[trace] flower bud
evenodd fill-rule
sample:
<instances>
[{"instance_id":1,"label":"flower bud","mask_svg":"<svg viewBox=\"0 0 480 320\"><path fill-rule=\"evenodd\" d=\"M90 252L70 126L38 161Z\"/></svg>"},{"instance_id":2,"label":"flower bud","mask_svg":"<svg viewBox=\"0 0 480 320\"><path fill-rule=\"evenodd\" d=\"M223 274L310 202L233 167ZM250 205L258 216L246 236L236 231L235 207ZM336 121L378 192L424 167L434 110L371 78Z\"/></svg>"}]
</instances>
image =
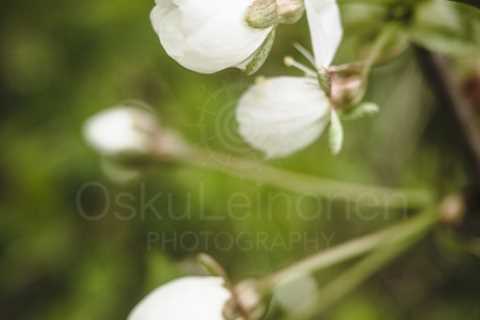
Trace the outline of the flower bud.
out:
<instances>
[{"instance_id":1,"label":"flower bud","mask_svg":"<svg viewBox=\"0 0 480 320\"><path fill-rule=\"evenodd\" d=\"M465 214L466 207L465 200L463 196L459 194L453 194L448 196L441 202L439 210L440 212L440 221L445 224L450 225L456 226L460 225L463 221Z\"/></svg>"},{"instance_id":2,"label":"flower bud","mask_svg":"<svg viewBox=\"0 0 480 320\"><path fill-rule=\"evenodd\" d=\"M249 26L261 29L270 27L280 23L287 24L292 24L298 22L304 13L304 5L303 0L254 0L247 11L246 20Z\"/></svg>"},{"instance_id":3,"label":"flower bud","mask_svg":"<svg viewBox=\"0 0 480 320\"><path fill-rule=\"evenodd\" d=\"M316 280L312 275L298 275L294 281L283 281L279 283L274 287L273 296L273 304L279 306L293 317L304 318L312 309L320 298L319 296L319 292Z\"/></svg>"},{"instance_id":4,"label":"flower bud","mask_svg":"<svg viewBox=\"0 0 480 320\"><path fill-rule=\"evenodd\" d=\"M176 135L169 131L160 128L154 116L147 111L137 108L126 106L119 106L102 112L94 116L85 123L84 130L84 135L88 143L101 154L109 157L128 162L148 161L150 159L168 158L177 155L185 149L185 145Z\"/></svg>"},{"instance_id":5,"label":"flower bud","mask_svg":"<svg viewBox=\"0 0 480 320\"><path fill-rule=\"evenodd\" d=\"M333 104L339 109L346 108L359 103L363 97L365 89L365 85L360 71L355 69L349 69L349 70L338 72L335 71L330 73L331 86L330 90L330 97Z\"/></svg>"},{"instance_id":6,"label":"flower bud","mask_svg":"<svg viewBox=\"0 0 480 320\"><path fill-rule=\"evenodd\" d=\"M279 18L279 22L285 24L291 24L295 23L299 21L303 15L305 9L303 0L277 0L277 13Z\"/></svg>"},{"instance_id":7,"label":"flower bud","mask_svg":"<svg viewBox=\"0 0 480 320\"><path fill-rule=\"evenodd\" d=\"M278 18L277 9L277 4L276 0L254 0L252 4L248 8L246 16L246 20L249 26L260 29L267 28L273 26L277 23Z\"/></svg>"}]
</instances>

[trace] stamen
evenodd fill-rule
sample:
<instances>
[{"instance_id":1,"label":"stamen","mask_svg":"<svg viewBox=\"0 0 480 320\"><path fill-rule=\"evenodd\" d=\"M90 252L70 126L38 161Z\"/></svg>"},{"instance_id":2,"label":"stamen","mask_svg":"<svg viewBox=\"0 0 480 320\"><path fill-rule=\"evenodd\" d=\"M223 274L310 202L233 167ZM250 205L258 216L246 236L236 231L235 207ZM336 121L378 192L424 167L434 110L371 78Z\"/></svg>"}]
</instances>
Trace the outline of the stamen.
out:
<instances>
[{"instance_id":1,"label":"stamen","mask_svg":"<svg viewBox=\"0 0 480 320\"><path fill-rule=\"evenodd\" d=\"M313 67L316 67L315 59L313 55L304 47L300 44L299 43L295 43L294 46L295 49L306 59L310 62Z\"/></svg>"},{"instance_id":2,"label":"stamen","mask_svg":"<svg viewBox=\"0 0 480 320\"><path fill-rule=\"evenodd\" d=\"M284 58L284 62L287 67L293 67L305 73L305 75L311 77L315 78L317 77L317 73L304 65L294 60L292 57L288 56Z\"/></svg>"}]
</instances>

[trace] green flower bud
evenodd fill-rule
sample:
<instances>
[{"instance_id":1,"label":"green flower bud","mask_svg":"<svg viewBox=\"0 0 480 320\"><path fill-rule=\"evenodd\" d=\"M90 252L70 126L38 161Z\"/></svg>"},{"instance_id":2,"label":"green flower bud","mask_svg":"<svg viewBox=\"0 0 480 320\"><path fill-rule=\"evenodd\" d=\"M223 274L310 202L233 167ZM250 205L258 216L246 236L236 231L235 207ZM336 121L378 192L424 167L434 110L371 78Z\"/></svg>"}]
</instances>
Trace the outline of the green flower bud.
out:
<instances>
[{"instance_id":1,"label":"green flower bud","mask_svg":"<svg viewBox=\"0 0 480 320\"><path fill-rule=\"evenodd\" d=\"M246 18L247 23L252 27L262 29L274 26L278 24L292 24L297 22L302 16L304 12L304 4L303 0L254 0L251 6L248 8Z\"/></svg>"},{"instance_id":2,"label":"green flower bud","mask_svg":"<svg viewBox=\"0 0 480 320\"><path fill-rule=\"evenodd\" d=\"M293 24L299 21L303 15L305 9L303 0L277 0L277 12L279 19L279 23L288 24Z\"/></svg>"},{"instance_id":3,"label":"green flower bud","mask_svg":"<svg viewBox=\"0 0 480 320\"><path fill-rule=\"evenodd\" d=\"M247 11L246 20L250 27L262 29L270 27L276 24L278 19L277 12L277 5L276 0L254 0L252 4Z\"/></svg>"}]
</instances>

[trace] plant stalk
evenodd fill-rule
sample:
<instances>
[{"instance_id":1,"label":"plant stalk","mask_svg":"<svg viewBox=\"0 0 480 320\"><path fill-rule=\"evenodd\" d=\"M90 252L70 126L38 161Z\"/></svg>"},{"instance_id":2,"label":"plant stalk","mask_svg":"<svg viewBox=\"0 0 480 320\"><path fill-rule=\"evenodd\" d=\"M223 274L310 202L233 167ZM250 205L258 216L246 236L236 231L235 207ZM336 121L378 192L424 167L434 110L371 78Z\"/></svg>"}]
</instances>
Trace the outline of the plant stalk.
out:
<instances>
[{"instance_id":1,"label":"plant stalk","mask_svg":"<svg viewBox=\"0 0 480 320\"><path fill-rule=\"evenodd\" d=\"M316 196L330 200L351 203L370 208L396 209L401 210L424 208L431 205L434 196L427 190L396 190L384 187L368 186L319 178L280 169L264 164L258 161L240 158L214 151L193 147L189 147L187 151L176 155L177 160L193 166L201 167L225 173L239 178L258 182L296 193L309 196Z\"/></svg>"},{"instance_id":2,"label":"plant stalk","mask_svg":"<svg viewBox=\"0 0 480 320\"><path fill-rule=\"evenodd\" d=\"M437 219L437 215L428 212L389 228L370 235L359 238L317 254L293 265L277 272L260 281L266 287L272 287L282 283L287 283L304 276L360 256L377 248L389 248L385 250L392 253L392 258L397 255L391 247L392 246L422 232L435 223Z\"/></svg>"},{"instance_id":3,"label":"plant stalk","mask_svg":"<svg viewBox=\"0 0 480 320\"><path fill-rule=\"evenodd\" d=\"M320 314L332 306L358 287L381 269L383 268L413 245L419 241L438 220L438 216L435 211L426 211L408 225L406 225L390 235L383 244L368 256L351 268L346 271L331 282L318 293L321 299L309 313L312 314Z\"/></svg>"},{"instance_id":4,"label":"plant stalk","mask_svg":"<svg viewBox=\"0 0 480 320\"><path fill-rule=\"evenodd\" d=\"M360 76L361 76L362 85L353 102L352 105L359 104L363 100L367 92L369 80L369 77L373 67L381 60L382 54L393 37L397 34L399 27L395 24L391 24L386 26L384 30L380 33L375 41L369 54L365 61L363 62Z\"/></svg>"}]
</instances>

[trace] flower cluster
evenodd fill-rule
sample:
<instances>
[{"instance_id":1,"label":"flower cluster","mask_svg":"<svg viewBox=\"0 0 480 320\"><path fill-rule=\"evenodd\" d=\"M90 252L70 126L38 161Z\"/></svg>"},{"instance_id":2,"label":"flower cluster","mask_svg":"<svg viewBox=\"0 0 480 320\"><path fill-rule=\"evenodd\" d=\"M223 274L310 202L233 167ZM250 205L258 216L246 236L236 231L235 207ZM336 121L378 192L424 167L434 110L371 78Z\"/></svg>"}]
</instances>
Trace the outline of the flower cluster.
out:
<instances>
[{"instance_id":1,"label":"flower cluster","mask_svg":"<svg viewBox=\"0 0 480 320\"><path fill-rule=\"evenodd\" d=\"M331 123L332 148L335 153L341 149L343 135L339 119L330 98L331 93L323 87L321 81L328 77L327 70L333 60L342 38L342 25L338 6L335 0L212 0L206 5L204 1L186 0L158 0L151 14L151 20L163 46L168 54L183 66L197 72L210 73L231 67L243 68L249 73L255 72L266 59L271 48L276 27L280 23L295 23L306 12L309 25L314 56L307 55L314 68L310 71L292 60L292 64L299 66L305 73L306 77L281 77L259 81L242 96L236 112L241 136L253 147L263 152L270 158L286 156L314 142Z\"/></svg>"},{"instance_id":2,"label":"flower cluster","mask_svg":"<svg viewBox=\"0 0 480 320\"><path fill-rule=\"evenodd\" d=\"M312 66L308 67L290 58L285 59L286 65L300 69L305 75L296 77L286 76L267 79L261 78L240 97L236 111L240 134L249 145L261 151L270 158L287 156L311 144L328 128L332 152L338 153L342 147L343 133L340 119L347 107L352 111L351 101L355 101L362 82L360 77L343 78L330 66L342 39L342 27L340 13L336 0L157 0L151 14L151 21L163 47L169 56L186 68L201 73L213 73L228 68L239 68L250 74L255 73L266 60L270 52L278 25L296 23L305 13L308 21L313 49L313 55L302 47L296 47ZM155 290L136 306L129 316L130 320L235 319L258 319L265 310L260 305L261 296L250 282L243 282L233 288L227 285L225 278L213 276L209 277L189 277L178 279ZM107 111L93 118L86 124L85 133L88 142L102 154L108 156L160 157L179 153L186 149L182 142L159 126L150 113L126 106L121 106ZM376 108L372 104L355 109L357 115L374 112Z\"/></svg>"},{"instance_id":3,"label":"flower cluster","mask_svg":"<svg viewBox=\"0 0 480 320\"><path fill-rule=\"evenodd\" d=\"M207 3L202 0L157 0L151 15L151 21L167 53L182 66L200 73L213 73L233 66L253 74L265 61L271 49L277 24L294 23L306 12L309 24L314 53L313 57L307 56L313 66L313 71L290 59L287 64L297 66L305 72L305 77L280 77L269 79L260 79L240 99L236 113L241 135L252 146L266 153L267 157L280 157L288 155L308 145L321 135L328 125L338 129L339 119L330 98L330 92L325 89L323 81L327 76L326 71L333 59L342 37L342 31L339 10L335 0L212 0ZM224 280L218 277L186 277L162 286L146 297L130 314L129 320L151 320L161 318L166 320L193 319L218 320L228 318L233 314L235 319L248 319L251 315L227 311L233 299L238 297L225 287ZM88 131L93 137L101 125L97 119Z\"/></svg>"}]
</instances>

